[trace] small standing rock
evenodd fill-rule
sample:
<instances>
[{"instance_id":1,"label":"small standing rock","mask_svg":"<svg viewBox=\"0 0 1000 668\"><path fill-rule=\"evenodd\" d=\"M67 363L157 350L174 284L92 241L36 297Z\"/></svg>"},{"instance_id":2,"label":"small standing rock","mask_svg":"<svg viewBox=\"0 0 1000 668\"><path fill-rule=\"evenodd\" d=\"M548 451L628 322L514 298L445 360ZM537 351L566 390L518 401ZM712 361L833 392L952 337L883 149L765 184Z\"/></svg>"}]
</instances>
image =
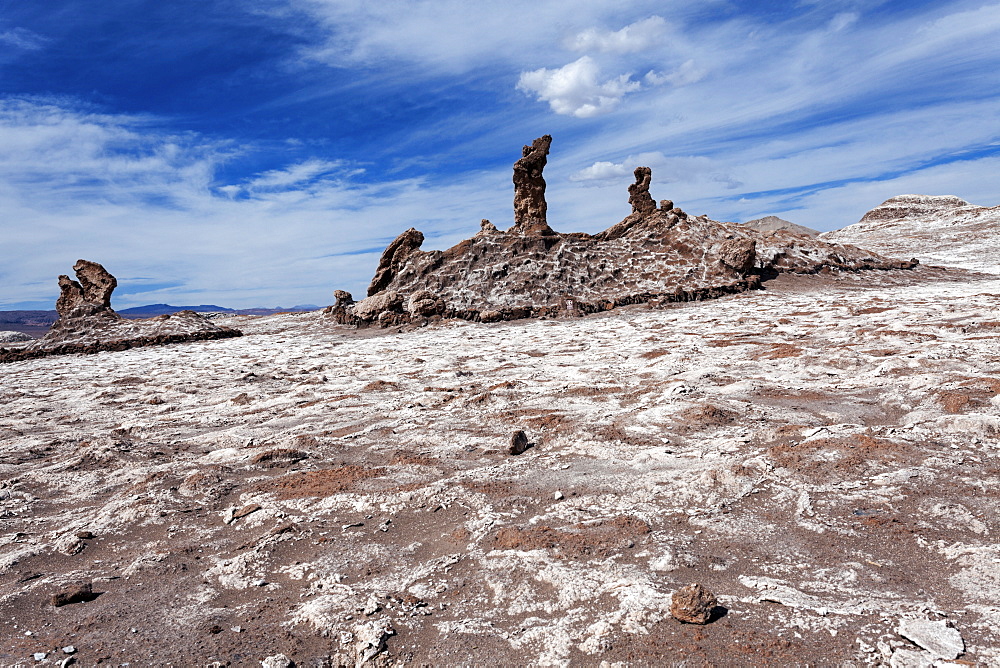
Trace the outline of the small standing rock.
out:
<instances>
[{"instance_id":1,"label":"small standing rock","mask_svg":"<svg viewBox=\"0 0 1000 668\"><path fill-rule=\"evenodd\" d=\"M691 584L673 593L670 610L671 615L676 619L684 623L701 624L707 624L710 620L714 609L718 603L714 594L699 584Z\"/></svg>"},{"instance_id":2,"label":"small standing rock","mask_svg":"<svg viewBox=\"0 0 1000 668\"><path fill-rule=\"evenodd\" d=\"M520 455L528 449L529 445L527 436L523 430L517 430L511 437L508 453L511 455Z\"/></svg>"},{"instance_id":3,"label":"small standing rock","mask_svg":"<svg viewBox=\"0 0 1000 668\"><path fill-rule=\"evenodd\" d=\"M52 606L59 607L80 602L91 601L94 597L91 583L84 583L73 587L68 588L51 596L50 602Z\"/></svg>"}]
</instances>

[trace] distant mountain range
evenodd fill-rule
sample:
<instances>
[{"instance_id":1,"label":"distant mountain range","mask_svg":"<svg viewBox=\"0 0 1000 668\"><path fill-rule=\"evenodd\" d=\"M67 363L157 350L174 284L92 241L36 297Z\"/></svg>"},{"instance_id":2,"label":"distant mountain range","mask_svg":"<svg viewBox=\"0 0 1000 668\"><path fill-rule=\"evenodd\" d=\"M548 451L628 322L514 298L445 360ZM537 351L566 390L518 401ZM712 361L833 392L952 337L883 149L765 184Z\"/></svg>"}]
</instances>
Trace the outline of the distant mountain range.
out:
<instances>
[{"instance_id":1,"label":"distant mountain range","mask_svg":"<svg viewBox=\"0 0 1000 668\"><path fill-rule=\"evenodd\" d=\"M322 307L314 305L299 305L287 308L268 308L232 309L215 305L181 306L174 306L166 304L154 304L117 310L119 314L126 318L136 319L154 317L159 315L176 313L185 310L191 310L202 313L211 312L218 312L236 315L268 315L281 312L313 311ZM0 330L24 331L37 335L43 333L59 316L55 310L16 310L6 311L0 310Z\"/></svg>"}]
</instances>

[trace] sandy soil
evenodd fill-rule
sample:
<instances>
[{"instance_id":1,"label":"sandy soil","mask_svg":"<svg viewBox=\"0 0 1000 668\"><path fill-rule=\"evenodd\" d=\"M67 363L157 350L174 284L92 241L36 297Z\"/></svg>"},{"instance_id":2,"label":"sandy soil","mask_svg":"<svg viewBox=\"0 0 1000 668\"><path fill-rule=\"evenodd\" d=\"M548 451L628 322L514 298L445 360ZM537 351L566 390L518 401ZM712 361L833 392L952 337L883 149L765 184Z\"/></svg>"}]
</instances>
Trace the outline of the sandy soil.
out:
<instances>
[{"instance_id":1,"label":"sandy soil","mask_svg":"<svg viewBox=\"0 0 1000 668\"><path fill-rule=\"evenodd\" d=\"M688 665L920 665L1000 665L1000 277L925 269L907 272L778 279L764 291L658 309L635 307L578 319L482 324L454 321L405 332L349 329L329 324L318 313L223 320L247 333L243 338L26 361L0 367L0 665L54 665L71 656L82 665L253 665L280 652L301 666L362 664L653 665L683 661ZM951 664L899 634L900 623L916 619L945 621L961 633L965 651ZM695 581L715 592L723 609L705 626L682 625L668 615L672 591ZM88 582L90 599L55 607L50 597ZM506 453L510 435L523 428L534 446L517 457Z\"/></svg>"}]
</instances>

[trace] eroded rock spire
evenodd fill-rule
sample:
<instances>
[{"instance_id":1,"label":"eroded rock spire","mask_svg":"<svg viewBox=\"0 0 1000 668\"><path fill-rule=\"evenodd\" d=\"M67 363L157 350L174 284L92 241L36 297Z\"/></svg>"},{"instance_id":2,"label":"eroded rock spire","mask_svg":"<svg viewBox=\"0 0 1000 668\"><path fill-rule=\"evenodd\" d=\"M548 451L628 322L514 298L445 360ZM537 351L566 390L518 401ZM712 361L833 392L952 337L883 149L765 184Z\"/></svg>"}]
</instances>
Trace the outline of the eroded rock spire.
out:
<instances>
[{"instance_id":1,"label":"eroded rock spire","mask_svg":"<svg viewBox=\"0 0 1000 668\"><path fill-rule=\"evenodd\" d=\"M532 146L524 146L522 150L522 158L515 162L513 169L513 181L515 190L514 201L514 225L509 232L527 235L552 235L556 233L548 226L546 218L547 206L545 195L546 184L542 175L547 159L552 139L551 135L545 135L533 141Z\"/></svg>"},{"instance_id":2,"label":"eroded rock spire","mask_svg":"<svg viewBox=\"0 0 1000 668\"><path fill-rule=\"evenodd\" d=\"M101 264L80 259L73 268L78 280L72 280L66 275L59 276L60 295L55 305L60 318L78 317L105 312L114 313L111 309L111 294L117 286L117 280Z\"/></svg>"},{"instance_id":3,"label":"eroded rock spire","mask_svg":"<svg viewBox=\"0 0 1000 668\"><path fill-rule=\"evenodd\" d=\"M629 186L629 202L632 206L632 213L647 214L653 213L657 209L656 204L649 192L651 180L651 167L641 166L634 169L635 183Z\"/></svg>"}]
</instances>

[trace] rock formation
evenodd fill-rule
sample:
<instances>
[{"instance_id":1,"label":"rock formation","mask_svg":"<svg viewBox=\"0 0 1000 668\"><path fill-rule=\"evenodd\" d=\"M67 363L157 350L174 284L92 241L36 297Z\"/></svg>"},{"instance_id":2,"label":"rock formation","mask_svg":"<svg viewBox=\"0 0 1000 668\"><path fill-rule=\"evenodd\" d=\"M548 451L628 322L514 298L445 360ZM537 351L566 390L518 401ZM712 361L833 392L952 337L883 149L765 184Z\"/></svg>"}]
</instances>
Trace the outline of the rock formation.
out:
<instances>
[{"instance_id":1,"label":"rock formation","mask_svg":"<svg viewBox=\"0 0 1000 668\"><path fill-rule=\"evenodd\" d=\"M820 238L828 242L858 244L881 253L916 258L925 263L958 267L994 274L1000 273L1000 206L992 207L977 206L954 196L932 196L908 194L890 198L864 215L859 222L839 230L822 234Z\"/></svg>"},{"instance_id":2,"label":"rock formation","mask_svg":"<svg viewBox=\"0 0 1000 668\"><path fill-rule=\"evenodd\" d=\"M332 307L338 322L401 324L440 316L486 321L558 315L582 315L634 303L684 301L711 298L759 287L762 279L784 272L805 273L911 268L915 263L886 258L855 247L832 244L796 235L759 232L743 225L713 221L704 216L690 216L667 199L657 208L650 192L651 168L638 167L628 193L633 213L600 234L554 233L545 220L544 181L541 176L552 138L547 135L524 147L524 156L514 164L515 224L504 233L484 219L478 234L444 251L420 251L423 235L413 228L401 234L384 252L366 299L356 304Z\"/></svg>"},{"instance_id":3,"label":"rock formation","mask_svg":"<svg viewBox=\"0 0 1000 668\"><path fill-rule=\"evenodd\" d=\"M552 139L551 135L545 135L533 141L531 146L524 146L522 150L522 158L515 162L513 169L513 181L515 190L514 201L514 225L508 232L527 235L552 235L556 233L546 224L547 204L545 198L546 184L542 174L546 163Z\"/></svg>"},{"instance_id":4,"label":"rock formation","mask_svg":"<svg viewBox=\"0 0 1000 668\"><path fill-rule=\"evenodd\" d=\"M66 275L59 276L60 295L55 305L60 318L69 318L102 314L113 314L110 302L112 292L117 286L117 280L100 264L84 260L78 260L73 269L79 281L74 281Z\"/></svg>"},{"instance_id":5,"label":"rock formation","mask_svg":"<svg viewBox=\"0 0 1000 668\"><path fill-rule=\"evenodd\" d=\"M656 205L649 191L652 173L651 168L640 166L635 169L634 173L635 179L635 183L629 186L629 203L632 205L632 214L648 214L653 213L656 209ZM670 204L672 209L672 202L665 200Z\"/></svg>"},{"instance_id":6,"label":"rock formation","mask_svg":"<svg viewBox=\"0 0 1000 668\"><path fill-rule=\"evenodd\" d=\"M398 236L384 251L375 274L367 292L369 297L379 292L391 283L398 268L413 252L419 249L424 239L423 234L414 228L410 228Z\"/></svg>"},{"instance_id":7,"label":"rock formation","mask_svg":"<svg viewBox=\"0 0 1000 668\"><path fill-rule=\"evenodd\" d=\"M57 354L88 353L112 350L123 350L143 346L240 336L242 332L214 324L194 311L184 311L143 320L131 320L123 318L111 308L111 294L117 286L117 280L101 264L79 259L73 267L77 281L66 275L59 276L60 295L57 300L56 309L59 316L46 335L17 350L0 349L0 362L10 362Z\"/></svg>"}]
</instances>

